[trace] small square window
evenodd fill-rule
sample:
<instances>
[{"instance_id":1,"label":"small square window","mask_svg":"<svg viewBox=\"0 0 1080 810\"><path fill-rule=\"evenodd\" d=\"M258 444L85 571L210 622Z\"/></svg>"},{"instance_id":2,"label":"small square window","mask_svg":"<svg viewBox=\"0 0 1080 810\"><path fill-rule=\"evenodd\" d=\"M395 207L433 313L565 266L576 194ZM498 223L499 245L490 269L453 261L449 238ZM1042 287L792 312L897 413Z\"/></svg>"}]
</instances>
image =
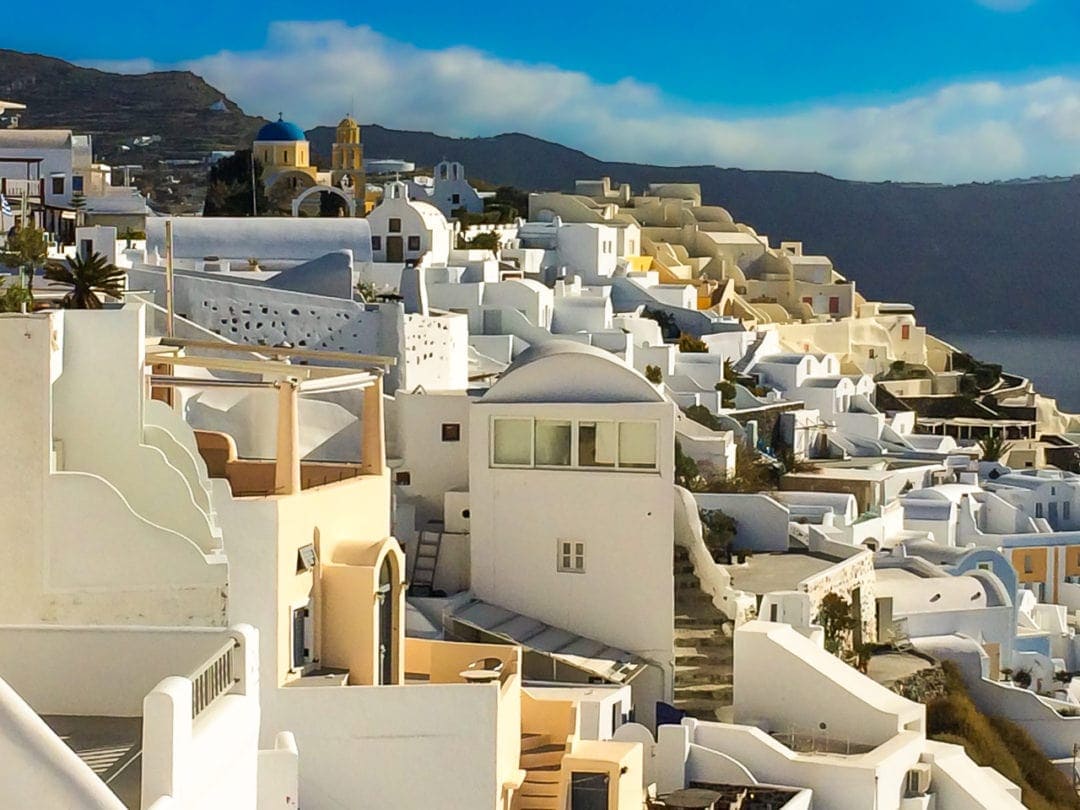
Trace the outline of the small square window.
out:
<instances>
[{"instance_id":1,"label":"small square window","mask_svg":"<svg viewBox=\"0 0 1080 810\"><path fill-rule=\"evenodd\" d=\"M585 545L583 541L569 540L559 540L558 545L558 555L557 568L558 572L577 573L584 573Z\"/></svg>"},{"instance_id":2,"label":"small square window","mask_svg":"<svg viewBox=\"0 0 1080 810\"><path fill-rule=\"evenodd\" d=\"M442 442L459 442L461 437L461 426L457 423L443 423L441 427Z\"/></svg>"},{"instance_id":3,"label":"small square window","mask_svg":"<svg viewBox=\"0 0 1080 810\"><path fill-rule=\"evenodd\" d=\"M401 222L400 218L390 218L388 221L388 230L392 233L401 233Z\"/></svg>"},{"instance_id":4,"label":"small square window","mask_svg":"<svg viewBox=\"0 0 1080 810\"><path fill-rule=\"evenodd\" d=\"M84 180L83 176L75 175L72 179L72 186L73 192L79 192L81 193L84 189Z\"/></svg>"},{"instance_id":5,"label":"small square window","mask_svg":"<svg viewBox=\"0 0 1080 810\"><path fill-rule=\"evenodd\" d=\"M394 480L395 484L401 486L407 486L411 485L411 473L407 471L396 471Z\"/></svg>"},{"instance_id":6,"label":"small square window","mask_svg":"<svg viewBox=\"0 0 1080 810\"><path fill-rule=\"evenodd\" d=\"M456 205L460 203L460 194L453 194L452 197L452 203Z\"/></svg>"},{"instance_id":7,"label":"small square window","mask_svg":"<svg viewBox=\"0 0 1080 810\"><path fill-rule=\"evenodd\" d=\"M409 236L407 240L407 249L410 251L419 251L421 246L420 237L418 236Z\"/></svg>"},{"instance_id":8,"label":"small square window","mask_svg":"<svg viewBox=\"0 0 1080 810\"><path fill-rule=\"evenodd\" d=\"M376 251L383 249L382 248L381 236L372 236L371 243L372 241L372 249Z\"/></svg>"}]
</instances>

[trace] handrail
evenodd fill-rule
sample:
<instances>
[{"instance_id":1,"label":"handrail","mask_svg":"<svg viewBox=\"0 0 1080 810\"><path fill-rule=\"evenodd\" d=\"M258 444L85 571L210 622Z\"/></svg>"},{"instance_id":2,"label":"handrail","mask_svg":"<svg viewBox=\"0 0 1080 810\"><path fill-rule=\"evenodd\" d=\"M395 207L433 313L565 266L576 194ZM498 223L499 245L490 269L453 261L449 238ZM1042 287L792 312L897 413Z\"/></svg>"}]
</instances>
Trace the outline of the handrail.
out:
<instances>
[{"instance_id":1,"label":"handrail","mask_svg":"<svg viewBox=\"0 0 1080 810\"><path fill-rule=\"evenodd\" d=\"M192 681L192 720L202 713L220 697L230 692L241 680L234 657L234 651L241 648L240 641L230 638L203 664L187 677Z\"/></svg>"}]
</instances>

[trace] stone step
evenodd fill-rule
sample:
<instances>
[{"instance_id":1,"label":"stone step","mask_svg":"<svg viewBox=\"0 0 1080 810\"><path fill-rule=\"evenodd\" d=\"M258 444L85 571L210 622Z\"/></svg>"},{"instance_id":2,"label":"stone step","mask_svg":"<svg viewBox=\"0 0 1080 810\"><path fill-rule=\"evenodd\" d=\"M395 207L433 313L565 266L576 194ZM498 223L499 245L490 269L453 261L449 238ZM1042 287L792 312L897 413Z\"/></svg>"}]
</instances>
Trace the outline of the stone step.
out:
<instances>
[{"instance_id":1,"label":"stone step","mask_svg":"<svg viewBox=\"0 0 1080 810\"><path fill-rule=\"evenodd\" d=\"M675 689L693 685L733 685L733 665L729 662L716 662L703 665L684 666L676 665L675 678Z\"/></svg>"},{"instance_id":2,"label":"stone step","mask_svg":"<svg viewBox=\"0 0 1080 810\"><path fill-rule=\"evenodd\" d=\"M531 769L526 772L525 783L540 784L558 784L561 772L561 764L540 767Z\"/></svg>"},{"instance_id":3,"label":"stone step","mask_svg":"<svg viewBox=\"0 0 1080 810\"><path fill-rule=\"evenodd\" d=\"M703 616L693 615L688 612L680 612L675 614L675 629L701 628L709 628L720 629L720 620L715 616Z\"/></svg>"},{"instance_id":4,"label":"stone step","mask_svg":"<svg viewBox=\"0 0 1080 810\"><path fill-rule=\"evenodd\" d=\"M519 793L513 804L514 810L558 810L558 796L527 796Z\"/></svg>"},{"instance_id":5,"label":"stone step","mask_svg":"<svg viewBox=\"0 0 1080 810\"><path fill-rule=\"evenodd\" d=\"M701 602L712 606L712 597L699 588L688 588L677 589L675 593L675 601L677 607L682 604L698 606Z\"/></svg>"},{"instance_id":6,"label":"stone step","mask_svg":"<svg viewBox=\"0 0 1080 810\"><path fill-rule=\"evenodd\" d=\"M521 752L531 751L551 744L551 738L549 734L531 733L523 733L521 736Z\"/></svg>"},{"instance_id":7,"label":"stone step","mask_svg":"<svg viewBox=\"0 0 1080 810\"><path fill-rule=\"evenodd\" d=\"M522 752L520 759L520 767L528 771L538 767L560 764L565 753L565 745L550 744L539 747L527 752Z\"/></svg>"},{"instance_id":8,"label":"stone step","mask_svg":"<svg viewBox=\"0 0 1080 810\"><path fill-rule=\"evenodd\" d=\"M707 654L714 648L733 648L732 641L720 632L707 628L691 628L689 629L679 629L675 631L674 639L676 650L683 649L696 649L702 654ZM682 635L687 633L701 633L704 635Z\"/></svg>"},{"instance_id":9,"label":"stone step","mask_svg":"<svg viewBox=\"0 0 1080 810\"><path fill-rule=\"evenodd\" d=\"M695 704L699 703L721 705L727 705L732 702L733 694L733 684L700 684L682 685L676 684L674 691L674 704L678 708L683 708L683 703Z\"/></svg>"},{"instance_id":10,"label":"stone step","mask_svg":"<svg viewBox=\"0 0 1080 810\"><path fill-rule=\"evenodd\" d=\"M554 782L543 782L535 781L527 778L522 785L518 795L525 797L546 797L557 798L559 787L557 777Z\"/></svg>"}]
</instances>

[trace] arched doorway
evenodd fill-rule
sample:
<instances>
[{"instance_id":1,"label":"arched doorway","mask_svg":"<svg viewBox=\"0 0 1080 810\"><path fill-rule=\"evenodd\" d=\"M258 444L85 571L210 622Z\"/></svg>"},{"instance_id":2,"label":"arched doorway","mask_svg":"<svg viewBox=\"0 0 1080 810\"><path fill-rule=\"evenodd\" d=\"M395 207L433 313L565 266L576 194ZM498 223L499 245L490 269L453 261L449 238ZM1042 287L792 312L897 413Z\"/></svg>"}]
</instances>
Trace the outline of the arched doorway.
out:
<instances>
[{"instance_id":1,"label":"arched doorway","mask_svg":"<svg viewBox=\"0 0 1080 810\"><path fill-rule=\"evenodd\" d=\"M376 685L392 684L396 682L395 673L395 635L398 624L397 610L398 598L395 588L397 579L394 575L394 566L391 555L387 554L380 565L378 587L376 593L376 610L377 648L378 658L375 675Z\"/></svg>"},{"instance_id":2,"label":"arched doorway","mask_svg":"<svg viewBox=\"0 0 1080 810\"><path fill-rule=\"evenodd\" d=\"M301 207L307 199L316 194L326 193L335 195L343 200L348 211L348 216L352 217L356 217L356 201L354 196L347 194L340 189L326 185L317 185L309 187L292 199L292 216L296 217L300 216Z\"/></svg>"}]
</instances>

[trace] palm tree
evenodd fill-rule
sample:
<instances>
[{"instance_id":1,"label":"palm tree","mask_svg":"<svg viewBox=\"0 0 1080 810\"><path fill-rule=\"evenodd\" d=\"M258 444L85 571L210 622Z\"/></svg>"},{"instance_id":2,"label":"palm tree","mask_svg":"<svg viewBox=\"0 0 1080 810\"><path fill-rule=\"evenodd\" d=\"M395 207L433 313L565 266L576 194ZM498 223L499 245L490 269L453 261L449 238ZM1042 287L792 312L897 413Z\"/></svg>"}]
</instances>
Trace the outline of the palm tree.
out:
<instances>
[{"instance_id":1,"label":"palm tree","mask_svg":"<svg viewBox=\"0 0 1080 810\"><path fill-rule=\"evenodd\" d=\"M70 285L72 288L62 300L61 305L66 308L81 309L102 309L102 302L97 293L120 299L123 295L124 273L100 254L95 252L88 257L80 255L66 260L66 264L54 263L47 267L45 274L47 280Z\"/></svg>"},{"instance_id":2,"label":"palm tree","mask_svg":"<svg viewBox=\"0 0 1080 810\"><path fill-rule=\"evenodd\" d=\"M993 433L978 441L978 444L982 452L982 460L990 462L995 462L1000 461L1002 457L1006 455L1012 447L1012 443L1005 441L1003 433Z\"/></svg>"}]
</instances>

